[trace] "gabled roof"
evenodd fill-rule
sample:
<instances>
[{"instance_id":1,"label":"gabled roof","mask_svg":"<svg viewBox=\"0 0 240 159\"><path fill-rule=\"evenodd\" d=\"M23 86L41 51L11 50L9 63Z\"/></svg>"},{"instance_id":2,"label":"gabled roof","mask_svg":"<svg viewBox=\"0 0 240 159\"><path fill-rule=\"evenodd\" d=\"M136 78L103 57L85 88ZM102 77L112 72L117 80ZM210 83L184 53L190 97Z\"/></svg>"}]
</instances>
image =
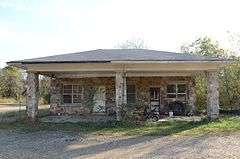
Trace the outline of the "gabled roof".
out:
<instances>
[{"instance_id":1,"label":"gabled roof","mask_svg":"<svg viewBox=\"0 0 240 159\"><path fill-rule=\"evenodd\" d=\"M185 53L180 53L161 51L152 50L144 49L100 49L96 50L86 51L81 52L71 53L52 56L43 57L39 58L28 59L16 61L12 61L8 62L9 64L14 63L28 64L47 63L101 63L105 63L115 61L223 61L223 59L214 57L200 56L192 55Z\"/></svg>"}]
</instances>

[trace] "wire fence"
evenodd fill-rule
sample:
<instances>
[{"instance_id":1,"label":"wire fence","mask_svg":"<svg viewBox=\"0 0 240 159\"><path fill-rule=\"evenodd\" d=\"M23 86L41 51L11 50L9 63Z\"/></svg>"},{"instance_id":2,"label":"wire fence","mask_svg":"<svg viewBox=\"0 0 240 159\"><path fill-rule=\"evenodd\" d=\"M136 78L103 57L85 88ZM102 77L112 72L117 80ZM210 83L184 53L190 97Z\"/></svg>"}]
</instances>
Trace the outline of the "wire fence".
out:
<instances>
[{"instance_id":1,"label":"wire fence","mask_svg":"<svg viewBox=\"0 0 240 159\"><path fill-rule=\"evenodd\" d=\"M25 120L27 118L26 107L25 105L19 104L11 104L13 105L3 104L5 105L0 105L0 122L15 122ZM42 105L40 106L39 107L38 116L41 117L46 116L50 114L49 110L49 106L47 105Z\"/></svg>"}]
</instances>

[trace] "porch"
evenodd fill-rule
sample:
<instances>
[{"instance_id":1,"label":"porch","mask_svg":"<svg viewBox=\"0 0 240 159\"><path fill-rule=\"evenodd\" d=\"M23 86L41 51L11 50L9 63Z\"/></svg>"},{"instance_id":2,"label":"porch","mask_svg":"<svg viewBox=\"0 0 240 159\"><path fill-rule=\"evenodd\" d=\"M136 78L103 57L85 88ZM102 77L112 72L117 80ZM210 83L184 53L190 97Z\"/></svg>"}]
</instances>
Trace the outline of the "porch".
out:
<instances>
[{"instance_id":1,"label":"porch","mask_svg":"<svg viewBox=\"0 0 240 159\"><path fill-rule=\"evenodd\" d=\"M154 108L158 111L159 115L168 115L169 111L174 111L169 107L172 102L181 102L190 114L195 114L195 107L196 97L194 76L197 74L183 72L181 73L155 73L149 76L149 73L143 74L131 74L120 72L116 72L115 75L110 75L103 77L105 74L97 74L61 73L55 74L51 81L51 91L50 110L52 115L97 115L114 116L115 120L121 121L121 112L122 106L135 103L140 103L146 107ZM208 78L208 117L213 119L218 117L218 104L211 102L214 96L214 102L218 102L218 93L217 89L218 85L217 80L217 72L208 72L206 74ZM31 120L35 120L37 115L38 73L28 73L28 101L35 100L35 103L27 103L32 107L28 107L28 115Z\"/></svg>"},{"instance_id":2,"label":"porch","mask_svg":"<svg viewBox=\"0 0 240 159\"><path fill-rule=\"evenodd\" d=\"M189 111L195 113L195 102L196 98L194 84L194 78L197 73L205 73L207 77L207 89L208 93L207 98L207 113L209 118L214 119L218 117L219 113L218 71L228 62L224 59L213 57L199 56L187 54L143 49L99 49L95 50L39 58L8 62L8 64L27 70L28 74L27 79L27 113L30 121L35 121L38 113L38 96L39 74L48 76L52 78L51 91L51 110L53 114L81 114L81 112L95 113L114 114L117 121L121 120L121 108L129 103L140 102L144 105L150 105L158 108L160 113L166 113L170 110L168 106L170 102L177 101L189 106Z\"/></svg>"}]
</instances>

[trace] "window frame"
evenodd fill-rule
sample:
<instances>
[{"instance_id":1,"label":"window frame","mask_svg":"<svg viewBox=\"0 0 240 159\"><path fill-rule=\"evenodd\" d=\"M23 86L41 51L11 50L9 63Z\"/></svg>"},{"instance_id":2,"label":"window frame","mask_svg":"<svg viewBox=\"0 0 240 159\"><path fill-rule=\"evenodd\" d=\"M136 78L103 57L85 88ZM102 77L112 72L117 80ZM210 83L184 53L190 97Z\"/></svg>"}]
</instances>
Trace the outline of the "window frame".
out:
<instances>
[{"instance_id":1,"label":"window frame","mask_svg":"<svg viewBox=\"0 0 240 159\"><path fill-rule=\"evenodd\" d=\"M126 87L126 93L127 97L125 98L127 98L127 102L128 104L132 104L136 103L137 99L136 93L136 89L137 89L135 84L128 84ZM131 93L128 92L128 87L130 86L134 86L134 93L131 92ZM134 102L129 102L129 97L128 99L129 95L129 94L132 95L134 95Z\"/></svg>"},{"instance_id":2,"label":"window frame","mask_svg":"<svg viewBox=\"0 0 240 159\"><path fill-rule=\"evenodd\" d=\"M167 99L173 99L180 100L178 96L179 95L185 95L185 97L184 101L188 100L187 99L187 84L185 83L171 83L167 84L167 88L168 86L169 85L174 85L175 87L175 93L168 93L166 88L166 91ZM178 85L185 85L186 89L185 87L185 92L183 93L179 93L178 90ZM175 97L171 98L172 97L168 97L168 95L175 95Z\"/></svg>"},{"instance_id":3,"label":"window frame","mask_svg":"<svg viewBox=\"0 0 240 159\"><path fill-rule=\"evenodd\" d=\"M74 97L75 95L79 96L79 95L81 96L80 100L82 101L83 99L83 93L84 95L83 90L84 92L83 88L84 89L82 85L80 84L69 84L65 83L67 84L63 84L62 91L62 100L64 105L69 105L67 104L71 105L76 104L81 104L82 102L74 102ZM65 103L64 100L64 96L67 95L71 96L71 102L69 103ZM71 93L65 93L64 90L65 90L64 87L67 86L71 86ZM77 92L79 93L74 92L74 86L77 86L79 91L79 88L81 88L81 91Z\"/></svg>"}]
</instances>

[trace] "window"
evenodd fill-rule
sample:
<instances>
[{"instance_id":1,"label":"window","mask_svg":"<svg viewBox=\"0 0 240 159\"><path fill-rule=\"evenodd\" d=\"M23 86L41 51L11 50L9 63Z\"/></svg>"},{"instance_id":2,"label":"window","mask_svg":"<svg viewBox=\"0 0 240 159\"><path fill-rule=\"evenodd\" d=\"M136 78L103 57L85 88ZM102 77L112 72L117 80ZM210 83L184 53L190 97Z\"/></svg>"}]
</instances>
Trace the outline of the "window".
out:
<instances>
[{"instance_id":1,"label":"window","mask_svg":"<svg viewBox=\"0 0 240 159\"><path fill-rule=\"evenodd\" d=\"M186 100L186 84L169 84L171 85L167 85L167 98L174 98L182 101Z\"/></svg>"},{"instance_id":2,"label":"window","mask_svg":"<svg viewBox=\"0 0 240 159\"><path fill-rule=\"evenodd\" d=\"M81 103L82 98L83 94L83 91L82 86L78 85L64 85L63 88L63 103L69 104L72 103Z\"/></svg>"},{"instance_id":3,"label":"window","mask_svg":"<svg viewBox=\"0 0 240 159\"><path fill-rule=\"evenodd\" d=\"M156 88L152 87L151 89L150 87L150 99L153 100L159 100L160 98L160 88Z\"/></svg>"},{"instance_id":4,"label":"window","mask_svg":"<svg viewBox=\"0 0 240 159\"><path fill-rule=\"evenodd\" d=\"M136 90L135 85L127 85L127 103L135 103L136 101Z\"/></svg>"}]
</instances>

